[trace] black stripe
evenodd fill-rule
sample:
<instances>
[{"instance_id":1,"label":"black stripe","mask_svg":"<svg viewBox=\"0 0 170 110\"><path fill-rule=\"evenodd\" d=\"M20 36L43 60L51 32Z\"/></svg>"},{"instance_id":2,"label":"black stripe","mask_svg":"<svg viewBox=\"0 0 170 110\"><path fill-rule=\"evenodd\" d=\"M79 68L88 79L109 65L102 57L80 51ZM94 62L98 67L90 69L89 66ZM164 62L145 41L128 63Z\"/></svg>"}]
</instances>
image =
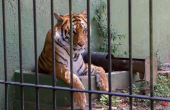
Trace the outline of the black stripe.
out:
<instances>
[{"instance_id":1,"label":"black stripe","mask_svg":"<svg viewBox=\"0 0 170 110\"><path fill-rule=\"evenodd\" d=\"M39 64L38 67L39 72L46 73L40 66Z\"/></svg>"},{"instance_id":2,"label":"black stripe","mask_svg":"<svg viewBox=\"0 0 170 110\"><path fill-rule=\"evenodd\" d=\"M40 55L39 60L41 64L41 66L42 64L44 68L48 71L48 69L46 69L46 68L42 61L41 62L41 57Z\"/></svg>"},{"instance_id":3,"label":"black stripe","mask_svg":"<svg viewBox=\"0 0 170 110\"><path fill-rule=\"evenodd\" d=\"M69 56L70 56L70 54L67 49L65 49L63 45L62 45L56 41L55 42L55 43L66 51Z\"/></svg>"},{"instance_id":4,"label":"black stripe","mask_svg":"<svg viewBox=\"0 0 170 110\"><path fill-rule=\"evenodd\" d=\"M86 68L82 73L81 75L87 75L88 72Z\"/></svg>"},{"instance_id":5,"label":"black stripe","mask_svg":"<svg viewBox=\"0 0 170 110\"><path fill-rule=\"evenodd\" d=\"M73 60L75 63L78 59L80 54L77 55L77 53L73 59Z\"/></svg>"},{"instance_id":6,"label":"black stripe","mask_svg":"<svg viewBox=\"0 0 170 110\"><path fill-rule=\"evenodd\" d=\"M42 60L43 59L49 67L53 67L51 66L50 66L46 60L46 57L45 59L41 53ZM50 63L52 63L51 61Z\"/></svg>"},{"instance_id":7,"label":"black stripe","mask_svg":"<svg viewBox=\"0 0 170 110\"><path fill-rule=\"evenodd\" d=\"M63 38L63 25L61 28L61 35Z\"/></svg>"},{"instance_id":8,"label":"black stripe","mask_svg":"<svg viewBox=\"0 0 170 110\"><path fill-rule=\"evenodd\" d=\"M81 69L84 63L82 62L81 66L80 67L77 72L78 74Z\"/></svg>"},{"instance_id":9,"label":"black stripe","mask_svg":"<svg viewBox=\"0 0 170 110\"><path fill-rule=\"evenodd\" d=\"M75 19L75 20L72 21L74 22L82 21L79 19Z\"/></svg>"},{"instance_id":10,"label":"black stripe","mask_svg":"<svg viewBox=\"0 0 170 110\"><path fill-rule=\"evenodd\" d=\"M62 38L65 42L70 43L70 42L65 39L62 37Z\"/></svg>"},{"instance_id":11,"label":"black stripe","mask_svg":"<svg viewBox=\"0 0 170 110\"><path fill-rule=\"evenodd\" d=\"M47 61L49 61L51 63L53 62L51 61L47 58L46 57Z\"/></svg>"},{"instance_id":12,"label":"black stripe","mask_svg":"<svg viewBox=\"0 0 170 110\"><path fill-rule=\"evenodd\" d=\"M62 51L58 50L57 49L58 52L64 55Z\"/></svg>"},{"instance_id":13,"label":"black stripe","mask_svg":"<svg viewBox=\"0 0 170 110\"><path fill-rule=\"evenodd\" d=\"M80 18L80 16L76 15L74 15L73 18Z\"/></svg>"},{"instance_id":14,"label":"black stripe","mask_svg":"<svg viewBox=\"0 0 170 110\"><path fill-rule=\"evenodd\" d=\"M95 72L94 71L94 67L92 70L91 68L91 73Z\"/></svg>"},{"instance_id":15,"label":"black stripe","mask_svg":"<svg viewBox=\"0 0 170 110\"><path fill-rule=\"evenodd\" d=\"M58 60L55 59L56 62L61 64L64 65L66 64L62 64L64 63L58 61Z\"/></svg>"},{"instance_id":16,"label":"black stripe","mask_svg":"<svg viewBox=\"0 0 170 110\"><path fill-rule=\"evenodd\" d=\"M68 61L64 58L58 53L55 51L56 54L65 61L67 62L67 66L68 65Z\"/></svg>"},{"instance_id":17,"label":"black stripe","mask_svg":"<svg viewBox=\"0 0 170 110\"><path fill-rule=\"evenodd\" d=\"M61 35L63 38L63 26L68 22L67 19L61 27Z\"/></svg>"}]
</instances>

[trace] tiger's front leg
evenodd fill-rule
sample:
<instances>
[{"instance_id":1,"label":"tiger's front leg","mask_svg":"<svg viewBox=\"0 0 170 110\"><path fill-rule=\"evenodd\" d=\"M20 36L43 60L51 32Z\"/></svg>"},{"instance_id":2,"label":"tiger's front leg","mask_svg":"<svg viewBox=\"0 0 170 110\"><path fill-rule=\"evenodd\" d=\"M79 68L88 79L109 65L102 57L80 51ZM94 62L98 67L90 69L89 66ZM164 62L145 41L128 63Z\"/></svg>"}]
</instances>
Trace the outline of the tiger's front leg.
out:
<instances>
[{"instance_id":1,"label":"tiger's front leg","mask_svg":"<svg viewBox=\"0 0 170 110\"><path fill-rule=\"evenodd\" d=\"M94 66L96 65L91 65L91 75L97 76L96 77L96 79L97 85L101 91L108 91L108 81L105 71L102 67ZM88 69L88 64L86 64L86 68Z\"/></svg>"},{"instance_id":2,"label":"tiger's front leg","mask_svg":"<svg viewBox=\"0 0 170 110\"><path fill-rule=\"evenodd\" d=\"M85 93L79 92L74 92L73 94L74 98L74 102L78 105L76 106L79 106L81 109L85 107L86 103L86 98ZM60 78L64 81L70 86L71 85L71 81L70 74L71 74L69 70L65 69L66 70L61 70L61 74L57 73L56 72L56 77ZM80 89L85 89L82 83L78 77L74 74L73 75L73 88Z\"/></svg>"}]
</instances>

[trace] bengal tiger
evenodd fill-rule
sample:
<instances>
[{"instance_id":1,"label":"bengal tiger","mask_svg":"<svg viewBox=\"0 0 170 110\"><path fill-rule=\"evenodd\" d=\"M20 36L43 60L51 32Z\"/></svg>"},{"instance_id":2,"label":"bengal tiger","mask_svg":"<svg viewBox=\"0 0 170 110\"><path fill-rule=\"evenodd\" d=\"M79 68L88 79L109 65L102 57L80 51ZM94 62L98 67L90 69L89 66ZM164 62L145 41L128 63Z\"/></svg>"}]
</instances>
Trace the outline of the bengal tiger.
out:
<instances>
[{"instance_id":1,"label":"bengal tiger","mask_svg":"<svg viewBox=\"0 0 170 110\"><path fill-rule=\"evenodd\" d=\"M71 82L70 75L71 73L70 70L70 23L69 14L61 15L54 13L55 18L57 19L57 23L54 27L54 31L55 49L55 66L56 76L64 81L65 81L69 86ZM79 89L85 89L83 85L78 76L84 75L88 75L88 64L84 64L86 63L84 62L81 54L85 51L85 49L87 46L87 39L88 41L87 34L88 34L87 30L87 10L85 9L79 14L72 14L73 44L73 82L74 88ZM52 32L53 31L49 30L46 36L44 47L38 59L38 71L41 73L45 73L52 74L52 41L51 36ZM96 81L98 86L100 90L104 91L108 91L108 81L104 70L102 67L98 67L94 65L91 65L91 75L95 75L97 80ZM85 107L86 103L86 98L85 93L79 92L74 92L74 102L81 108Z\"/></svg>"}]
</instances>

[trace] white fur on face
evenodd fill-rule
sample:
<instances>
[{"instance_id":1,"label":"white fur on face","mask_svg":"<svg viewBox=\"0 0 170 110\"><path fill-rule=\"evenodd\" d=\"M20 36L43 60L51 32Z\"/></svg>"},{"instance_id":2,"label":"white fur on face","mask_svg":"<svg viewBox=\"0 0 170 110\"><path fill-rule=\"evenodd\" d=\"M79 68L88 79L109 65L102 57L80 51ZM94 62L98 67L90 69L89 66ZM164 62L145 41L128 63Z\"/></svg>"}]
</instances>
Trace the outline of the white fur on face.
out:
<instances>
[{"instance_id":1,"label":"white fur on face","mask_svg":"<svg viewBox=\"0 0 170 110\"><path fill-rule=\"evenodd\" d=\"M84 30L88 29L87 28L87 27L86 23L82 20L81 19L81 24Z\"/></svg>"},{"instance_id":2,"label":"white fur on face","mask_svg":"<svg viewBox=\"0 0 170 110\"><path fill-rule=\"evenodd\" d=\"M62 35L61 32L62 34L61 30L58 29L55 33L55 37L59 43L66 47L69 47L70 45L70 41L67 40L69 39L65 39L66 35L64 33L62 37ZM88 46L86 45L85 45L82 47L81 48L78 44L77 46L74 46L73 49L73 53L79 53L80 54L84 52L86 47ZM87 30L87 26L85 22L82 20L81 21L81 25L83 28L83 30ZM72 27L73 25L73 31L77 32L76 31L76 27L77 28L75 24L73 22ZM67 35L67 37L70 37L70 35ZM86 38L88 41L87 37L86 35Z\"/></svg>"},{"instance_id":3,"label":"white fur on face","mask_svg":"<svg viewBox=\"0 0 170 110\"><path fill-rule=\"evenodd\" d=\"M86 47L88 46L86 45L85 45L82 47L81 47L78 45L76 45L76 47L75 45L73 49L75 53L83 53L84 52ZM83 28L83 30L87 30L87 26L85 22L82 20L81 21L81 25ZM73 25L73 29L76 33L76 25ZM87 35L86 38L87 40Z\"/></svg>"},{"instance_id":4,"label":"white fur on face","mask_svg":"<svg viewBox=\"0 0 170 110\"><path fill-rule=\"evenodd\" d=\"M57 29L55 32L55 37L59 43L66 47L70 46L70 43L69 43L63 40L65 39L62 39L66 36L63 34L64 36L62 38L61 30Z\"/></svg>"}]
</instances>

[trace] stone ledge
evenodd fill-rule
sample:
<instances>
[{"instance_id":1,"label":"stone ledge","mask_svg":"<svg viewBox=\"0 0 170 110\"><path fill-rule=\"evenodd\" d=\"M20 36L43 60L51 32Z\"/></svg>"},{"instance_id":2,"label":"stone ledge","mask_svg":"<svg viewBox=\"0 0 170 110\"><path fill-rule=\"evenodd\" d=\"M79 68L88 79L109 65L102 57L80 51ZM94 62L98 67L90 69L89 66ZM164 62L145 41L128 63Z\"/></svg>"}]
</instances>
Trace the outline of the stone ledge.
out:
<instances>
[{"instance_id":1,"label":"stone ledge","mask_svg":"<svg viewBox=\"0 0 170 110\"><path fill-rule=\"evenodd\" d=\"M129 84L129 72L125 71L120 71L122 72L113 72L111 73L112 85L112 89L114 90L118 88L128 88ZM40 107L41 105L43 106L48 105L48 106L53 104L52 99L52 90L48 89L41 88L39 89L40 103ZM68 91L56 90L56 96L57 106L69 106L70 104L70 92ZM36 103L36 92L34 87L24 87L24 101L28 103L28 101L30 106L30 103ZM44 85L52 85L52 77L51 75L39 73L39 84ZM35 84L35 73L31 72L24 71L23 73L24 83L28 83ZM86 89L88 89L88 76L80 76L80 80L81 80ZM15 100L18 101L20 100L20 88L19 86L15 86ZM65 82L58 78L57 77L56 86L66 87L69 87ZM92 89L97 90L95 78L94 76L91 76L91 83ZM21 72L17 71L15 73L15 81L18 82L20 81L20 73ZM92 95L92 99L98 98L99 95L93 94ZM17 102L13 105L19 106Z\"/></svg>"}]
</instances>

